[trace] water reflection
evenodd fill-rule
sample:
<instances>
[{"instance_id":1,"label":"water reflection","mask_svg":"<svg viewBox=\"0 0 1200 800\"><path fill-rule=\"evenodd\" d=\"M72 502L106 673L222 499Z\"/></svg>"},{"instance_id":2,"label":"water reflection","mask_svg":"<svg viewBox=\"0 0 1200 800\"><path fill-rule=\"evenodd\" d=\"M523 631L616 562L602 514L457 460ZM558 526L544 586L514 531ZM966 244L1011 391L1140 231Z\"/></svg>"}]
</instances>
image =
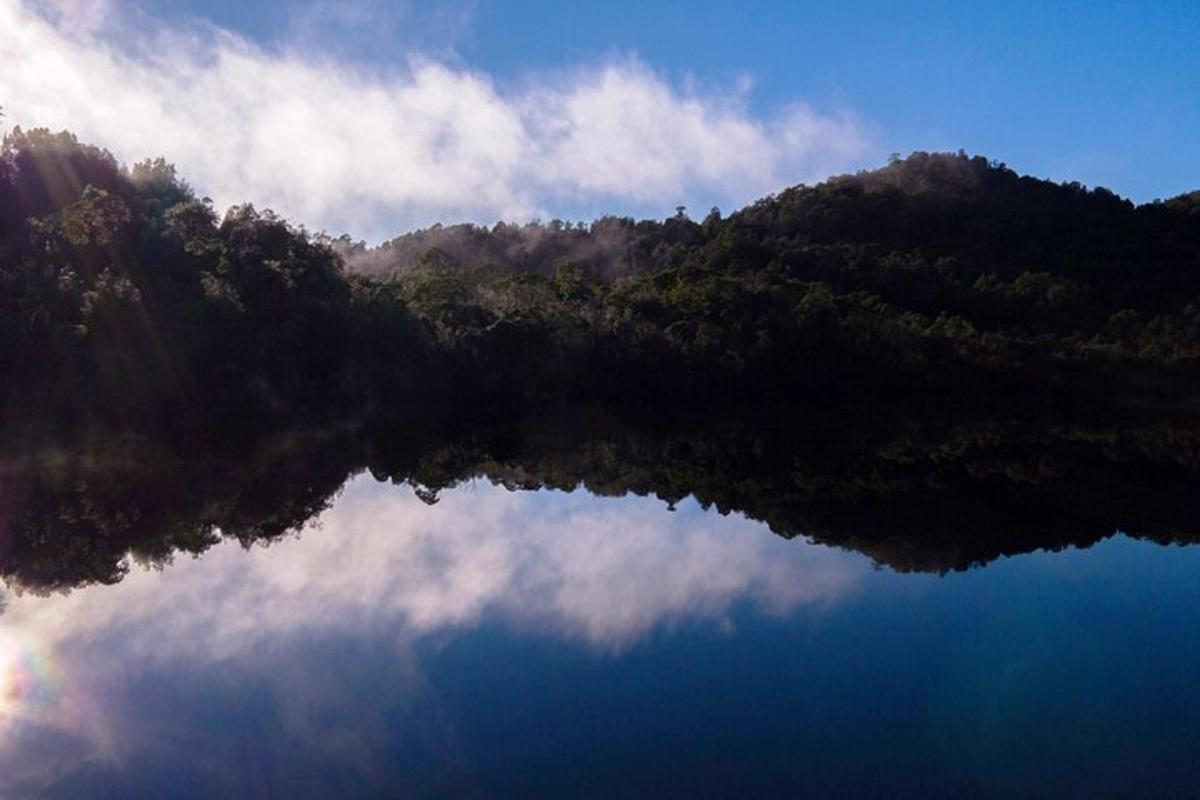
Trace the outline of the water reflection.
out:
<instances>
[{"instance_id":1,"label":"water reflection","mask_svg":"<svg viewBox=\"0 0 1200 800\"><path fill-rule=\"evenodd\" d=\"M147 673L239 671L306 642L370 640L386 646L397 693L420 692L422 679L411 661L412 642L496 621L517 632L580 642L598 653L619 654L656 629L702 623L729 630L733 608L747 602L767 615L782 616L801 606L826 608L851 591L871 567L865 560L837 550L781 541L742 517L706 513L693 501L681 502L673 515L650 499L609 500L580 493L513 493L478 481L445 493L434 507L410 493L362 476L348 485L333 507L317 518L314 530L245 552L230 541L196 559L184 559L158 569L134 568L117 587L97 586L67 594L12 597L3 617L4 737L0 767L15 787L29 785L39 749L54 741L45 771L61 770L65 746L79 763L120 765L166 731L143 731L120 704L130 702L127 685ZM283 688L307 714L329 693L309 671L290 669Z\"/></svg>"},{"instance_id":2,"label":"water reflection","mask_svg":"<svg viewBox=\"0 0 1200 800\"><path fill-rule=\"evenodd\" d=\"M1200 642L1200 549L1159 547L1197 537L1197 436L1191 427L956 418L939 413L874 417L732 418L640 422L585 415L473 427L292 432L238 449L180 453L112 442L77 453L25 453L0 468L0 569L8 587L0 623L0 797L111 795L124 797L529 796L648 794L791 796L802 792L936 796L1135 791L1142 780L1170 795L1198 785L1200 760L1180 757L1200 741L1200 697L1190 690Z\"/></svg>"},{"instance_id":3,"label":"water reflection","mask_svg":"<svg viewBox=\"0 0 1200 800\"><path fill-rule=\"evenodd\" d=\"M379 479L410 485L427 503L460 482L481 479L515 490L584 488L599 496L652 495L671 505L693 496L701 505L763 521L781 537L800 536L858 551L898 570L943 572L983 564L1001 555L1095 543L1118 531L1164 543L1195 541L1200 528L1200 428L1191 423L1105 419L1093 422L956 416L953 409L924 409L895 414L828 408L796 410L796 416L701 415L646 422L576 411L537 419L495 421L463 425L291 432L231 449L176 453L149 442L103 443L75 454L33 452L0 460L0 573L12 587L38 592L121 580L127 554L144 563L162 563L178 552L200 553L227 537L246 544L269 541L300 528L324 510L347 477L366 469Z\"/></svg>"},{"instance_id":4,"label":"water reflection","mask_svg":"<svg viewBox=\"0 0 1200 800\"><path fill-rule=\"evenodd\" d=\"M89 586L67 594L11 596L3 618L0 796L267 797L563 795L587 781L580 794L647 793L789 795L801 791L933 796L1024 794L1033 786L1064 793L1132 790L1153 770L1151 785L1176 791L1198 777L1194 759L1179 758L1200 733L1200 702L1190 690L1194 661L1200 657L1200 549L1166 549L1120 536L1094 548L1001 560L986 569L943 577L880 571L862 554L771 536L759 523L680 502L671 514L656 500L546 491L513 493L479 480L445 492L432 507L408 491L360 475L304 533L244 549L232 540L158 568L135 566L117 586Z\"/></svg>"}]
</instances>

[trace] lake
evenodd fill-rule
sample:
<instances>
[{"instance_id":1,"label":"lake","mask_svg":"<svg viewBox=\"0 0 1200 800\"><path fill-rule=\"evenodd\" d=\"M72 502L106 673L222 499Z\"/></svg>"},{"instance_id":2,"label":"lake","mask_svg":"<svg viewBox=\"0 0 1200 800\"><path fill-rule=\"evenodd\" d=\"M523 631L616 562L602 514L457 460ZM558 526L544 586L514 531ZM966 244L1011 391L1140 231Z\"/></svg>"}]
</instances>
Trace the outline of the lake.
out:
<instances>
[{"instance_id":1,"label":"lake","mask_svg":"<svg viewBox=\"0 0 1200 800\"><path fill-rule=\"evenodd\" d=\"M0 797L657 797L1193 795L1200 791L1200 548L1193 547L1197 502L1188 430L1128 426L1115 431L987 419L946 421L943 414L829 427L824 419L762 425L738 419L644 426L594 417L419 434L297 432L232 453L151 458L145 448L112 443L85 458L47 452L0 469L0 564L7 586L0 621Z\"/></svg>"},{"instance_id":2,"label":"lake","mask_svg":"<svg viewBox=\"0 0 1200 800\"><path fill-rule=\"evenodd\" d=\"M673 511L651 497L601 498L582 491L511 492L483 481L466 482L427 506L410 491L360 475L300 534L246 549L231 541L156 568L133 567L121 583L47 596L9 595L0 640L0 787L5 797L431 796L790 796L807 793L936 795L1194 793L1200 786L1200 698L1194 674L1200 659L1200 548L1159 546L1116 535L1089 548L1002 558L985 567L946 575L897 573L861 554L774 535L762 524L683 501Z\"/></svg>"}]
</instances>

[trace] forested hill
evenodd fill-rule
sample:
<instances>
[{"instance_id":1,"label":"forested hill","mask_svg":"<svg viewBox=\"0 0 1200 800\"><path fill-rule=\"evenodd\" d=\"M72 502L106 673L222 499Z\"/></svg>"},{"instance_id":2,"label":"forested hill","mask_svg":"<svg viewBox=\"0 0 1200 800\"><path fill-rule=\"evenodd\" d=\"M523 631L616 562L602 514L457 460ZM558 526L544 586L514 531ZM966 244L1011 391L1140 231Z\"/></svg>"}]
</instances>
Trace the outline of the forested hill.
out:
<instances>
[{"instance_id":1,"label":"forested hill","mask_svg":"<svg viewBox=\"0 0 1200 800\"><path fill-rule=\"evenodd\" d=\"M1191 414L1200 381L1200 194L1137 207L1109 192L1027 178L976 156L915 154L877 170L787 190L723 218L716 211L695 222L682 212L661 222L608 217L588 225L548 224L444 227L408 234L375 249L305 232L270 213L239 205L220 215L160 160L124 168L107 153L64 134L15 130L5 138L0 158L0 427L5 443L40 427L72 438L101 428L211 438L211 431L368 416L507 408L565 399L633 406L693 402L786 405L801 396L851 394L884 402L918 396L974 405L1000 402L1079 411L1088 405Z\"/></svg>"},{"instance_id":2,"label":"forested hill","mask_svg":"<svg viewBox=\"0 0 1200 800\"><path fill-rule=\"evenodd\" d=\"M878 170L837 177L817 185L793 187L724 218L714 209L698 223L681 213L662 222L607 216L588 224L554 220L548 223L439 226L407 233L372 249L343 237L333 242L352 271L376 277L404 276L432 257L460 267L483 267L495 272L531 272L549 275L562 263L576 263L597 279L607 280L696 263L786 268L790 274L853 283L860 260L898 252L928 260L951 259L938 270L952 269L960 280L992 274L1011 280L1027 272L1045 271L1059 278L1110 289L1129 289L1129 279L1196 282L1193 266L1200 247L1200 191L1138 207L1103 188L1090 190L1077 183L1061 184L1017 174L1002 164L963 154L914 154ZM830 264L830 247L856 260L854 264Z\"/></svg>"}]
</instances>

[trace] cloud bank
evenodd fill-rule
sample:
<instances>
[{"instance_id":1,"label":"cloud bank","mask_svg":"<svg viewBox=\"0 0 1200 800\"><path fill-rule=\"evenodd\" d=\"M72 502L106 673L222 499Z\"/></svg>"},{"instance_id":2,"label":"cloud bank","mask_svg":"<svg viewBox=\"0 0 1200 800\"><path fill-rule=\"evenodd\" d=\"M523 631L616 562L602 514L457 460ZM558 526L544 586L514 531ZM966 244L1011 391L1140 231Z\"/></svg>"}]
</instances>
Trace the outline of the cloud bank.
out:
<instances>
[{"instance_id":1,"label":"cloud bank","mask_svg":"<svg viewBox=\"0 0 1200 800\"><path fill-rule=\"evenodd\" d=\"M859 163L871 146L862 124L848 112L822 113L799 102L759 115L750 108L748 87L679 87L633 56L535 78L508 89L480 71L414 56L387 70L329 57L300 45L267 49L220 28L124 24L108 3L85 1L86 13L41 13L17 0L0 0L0 101L11 124L69 129L129 162L162 154L219 206L250 200L313 227L374 238L435 221L522 220L532 216L566 216L602 208L627 213L663 213L675 205L741 204L796 182L816 180Z\"/></svg>"}]
</instances>

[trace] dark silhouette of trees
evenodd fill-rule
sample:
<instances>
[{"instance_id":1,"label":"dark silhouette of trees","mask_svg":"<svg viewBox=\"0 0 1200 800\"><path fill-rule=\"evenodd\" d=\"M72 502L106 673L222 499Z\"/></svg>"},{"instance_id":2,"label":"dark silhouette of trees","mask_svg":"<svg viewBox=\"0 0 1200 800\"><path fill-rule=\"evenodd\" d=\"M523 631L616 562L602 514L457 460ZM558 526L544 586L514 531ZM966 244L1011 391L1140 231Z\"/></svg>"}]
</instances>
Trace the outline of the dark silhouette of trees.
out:
<instances>
[{"instance_id":1,"label":"dark silhouette of trees","mask_svg":"<svg viewBox=\"0 0 1200 800\"><path fill-rule=\"evenodd\" d=\"M219 216L161 158L123 169L110 155L65 133L15 130L6 137L0 162L0 375L10 387L0 425L29 432L32 417L67 439L115 427L179 438L204 437L206 426L259 428L450 403L520 406L553 398L614 403L688 402L785 404L811 393L907 397L917 393L1040 402L1153 404L1190 402L1196 387L1199 229L1192 195L1138 208L1106 191L1031 179L978 157L918 153L878 170L793 188L723 218L715 209L699 224L680 212L661 222L604 217L589 225L435 226L369 249L346 238L311 237L270 212L240 205Z\"/></svg>"},{"instance_id":2,"label":"dark silhouette of trees","mask_svg":"<svg viewBox=\"0 0 1200 800\"><path fill-rule=\"evenodd\" d=\"M967 569L1005 554L1092 544L1119 531L1162 543L1198 541L1200 516L1194 485L1200 476L1200 435L1188 419L1025 417L951 406L796 404L788 415L763 410L682 408L621 417L599 407L570 406L522 417L496 413L465 420L460 414L430 409L400 424L351 430L289 430L215 450L178 455L162 443L99 441L87 452L42 451L0 465L0 578L17 590L50 591L121 580L129 561L164 563L178 553L200 553L226 537L247 546L297 531L330 505L344 481L366 469L376 478L411 487L427 503L457 484L482 479L514 491L542 489L585 490L601 496L652 495L671 505L689 496L721 513L739 512L764 523L776 534L857 550L897 570L940 571Z\"/></svg>"}]
</instances>

